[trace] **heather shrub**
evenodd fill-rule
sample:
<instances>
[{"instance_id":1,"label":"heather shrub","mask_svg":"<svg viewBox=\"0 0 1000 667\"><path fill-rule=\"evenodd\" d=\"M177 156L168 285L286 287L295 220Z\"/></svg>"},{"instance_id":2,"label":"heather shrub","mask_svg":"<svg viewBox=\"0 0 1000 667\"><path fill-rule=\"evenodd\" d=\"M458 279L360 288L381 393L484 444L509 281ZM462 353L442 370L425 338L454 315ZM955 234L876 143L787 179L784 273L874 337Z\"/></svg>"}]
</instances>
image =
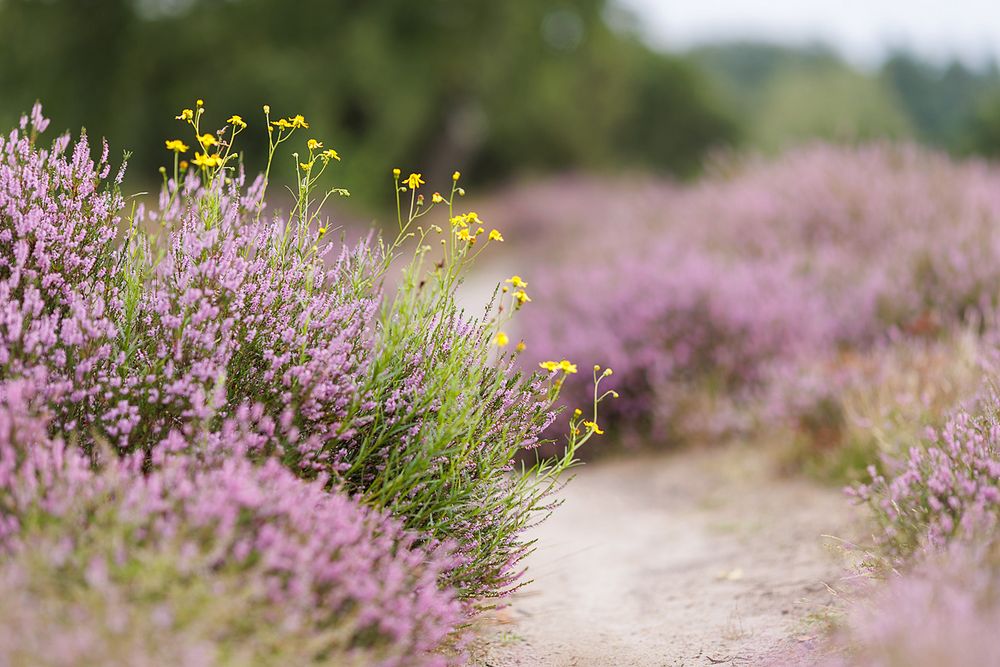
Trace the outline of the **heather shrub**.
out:
<instances>
[{"instance_id":1,"label":"heather shrub","mask_svg":"<svg viewBox=\"0 0 1000 667\"><path fill-rule=\"evenodd\" d=\"M765 399L765 414L783 429L788 445L783 457L787 464L824 480L858 482L869 465L881 466L883 458L894 458L925 442L928 429L943 427L949 415L961 407L975 409L985 383L983 342L976 331L964 330L937 338L903 338L883 343L864 351L848 351L779 370L784 374L769 381L770 393Z\"/></svg>"},{"instance_id":2,"label":"heather shrub","mask_svg":"<svg viewBox=\"0 0 1000 667\"><path fill-rule=\"evenodd\" d=\"M566 261L547 263L535 273L533 287L550 307L527 312L523 324L531 355L543 358L559 350L585 364L604 352L622 382L622 397L607 414L623 435L669 442L707 431L717 434L752 428L759 400L774 397L775 384L796 376L802 364L833 363L843 353L862 353L891 339L935 338L960 328L990 321L996 305L1000 248L994 231L1000 216L1000 172L985 163L954 161L915 147L877 145L857 148L805 147L773 161L732 159L715 165L714 175L693 186L638 193L634 204L606 189L593 217L579 203L567 205L569 219L562 219L556 205L548 205L549 226L558 232L576 226L572 235L586 242L566 241ZM587 388L568 386L564 396L568 405L586 399ZM687 406L709 408L699 420Z\"/></svg>"},{"instance_id":3,"label":"heather shrub","mask_svg":"<svg viewBox=\"0 0 1000 667\"><path fill-rule=\"evenodd\" d=\"M139 665L173 658L203 664L445 664L464 610L452 590L439 588L439 578L453 563L446 546L428 550L394 518L365 507L338 491L329 493L320 481L304 482L273 458L256 466L246 455L262 438L231 423L217 433L201 433L188 442L175 432L153 451L154 469L139 475L140 457L112 458L100 468L80 464L80 451L46 435L43 416L34 415L24 387L13 387L0 409L0 443L6 468L3 486L15 499L0 506L7 528L17 521L18 533L5 535L0 581L4 591L0 615L24 631L0 638L0 660L8 664L101 664L110 660ZM57 641L41 641L55 633Z\"/></svg>"},{"instance_id":4,"label":"heather shrub","mask_svg":"<svg viewBox=\"0 0 1000 667\"><path fill-rule=\"evenodd\" d=\"M907 456L890 467L885 475L872 468L870 483L857 486L853 492L871 508L880 531L876 536L881 548L893 557L903 557L922 547L934 549L943 547L956 537L967 539L991 534L1000 513L1000 429L994 408L981 415L959 410L925 445L911 447Z\"/></svg>"},{"instance_id":5,"label":"heather shrub","mask_svg":"<svg viewBox=\"0 0 1000 667\"><path fill-rule=\"evenodd\" d=\"M947 550L924 558L903 574L895 574L868 597L855 602L831 642L837 647L836 656L820 662L823 666L906 667L957 667L1000 664L1000 645L996 640L995 631L1000 621L1000 563L994 542L993 546L956 544ZM815 660L801 664L817 664Z\"/></svg>"},{"instance_id":6,"label":"heather shrub","mask_svg":"<svg viewBox=\"0 0 1000 667\"><path fill-rule=\"evenodd\" d=\"M454 209L463 192L456 171L447 197L436 192L425 201L421 174L395 175L398 217L395 238L373 238L356 245L334 241L322 204L347 191L320 183L341 156L315 139L300 141L309 124L301 116L273 119L265 105L270 151L266 173L247 185L234 141L248 124L235 115L217 132L206 131L205 106L200 102L177 117L193 136L194 158L187 162L185 139L165 142L174 159L156 203L137 203L123 212L117 179L108 184L107 148L95 164L84 137L69 151L69 137L58 137L50 150L38 147L38 135L47 124L37 107L2 145L0 231L7 241L0 287L4 312L0 380L30 382L50 437L70 443L90 465L103 460L105 443L144 476L152 473L164 443L177 443L179 457L200 453L202 438L236 430L254 434L251 445L231 454L267 467L274 458L303 480L358 497L363 504L394 515L429 548L448 542L455 556L437 577L468 600L503 595L519 584L521 558L531 549L522 532L554 507L559 473L573 465L577 448L598 431L595 392L590 427L576 414L562 455L515 469L514 458L538 445L565 376L577 369L567 361L553 373L522 375L513 366L518 350L506 355L508 320L531 299L521 286L504 286L482 317L470 317L456 308L453 294L469 265L490 244L504 241L498 230L485 231L477 214ZM297 187L288 213L272 212L265 199L271 170L289 141L305 146L293 155ZM386 274L395 264L405 267L397 287L386 286ZM435 207L448 210L442 226L428 222Z\"/></svg>"}]
</instances>

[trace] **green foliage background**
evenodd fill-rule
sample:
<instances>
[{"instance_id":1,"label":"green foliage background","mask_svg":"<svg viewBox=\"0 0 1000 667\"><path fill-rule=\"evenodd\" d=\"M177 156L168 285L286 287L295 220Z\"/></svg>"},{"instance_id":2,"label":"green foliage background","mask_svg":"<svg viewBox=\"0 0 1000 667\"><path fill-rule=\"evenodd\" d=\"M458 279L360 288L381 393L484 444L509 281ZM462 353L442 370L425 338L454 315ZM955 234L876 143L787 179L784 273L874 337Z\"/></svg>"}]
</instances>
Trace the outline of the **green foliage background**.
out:
<instances>
[{"instance_id":1,"label":"green foliage background","mask_svg":"<svg viewBox=\"0 0 1000 667\"><path fill-rule=\"evenodd\" d=\"M680 176L695 174L708 151L731 145L774 152L806 139L853 141L877 138L915 139L958 153L1000 154L1000 73L995 65L932 64L906 52L893 53L879 68L861 71L824 46L790 47L751 42L719 43L676 55L653 50L639 38L638 20L607 0L9 0L0 0L0 121L7 126L38 98L59 128L86 126L93 137L110 136L114 150L132 150L132 186L151 186L158 167L169 159L162 142L181 131L171 117L199 97L206 101L212 126L236 112L253 124L243 143L251 172L261 168L265 146L260 105L270 102L276 115L303 113L313 125L309 133L347 158L337 166L340 180L361 207L384 206L391 167L424 172L433 187L458 167L473 185L500 181L512 175L569 168L594 170L645 169Z\"/></svg>"},{"instance_id":2,"label":"green foliage background","mask_svg":"<svg viewBox=\"0 0 1000 667\"><path fill-rule=\"evenodd\" d=\"M361 201L383 201L389 170L395 165L445 179L455 167L484 180L500 179L516 171L571 167L610 168L633 165L683 174L695 171L705 150L734 140L736 126L709 96L703 77L683 58L653 52L627 30L613 30L605 19L611 9L605 0L420 0L0 0L0 120L7 124L39 98L57 126L85 125L92 134L112 137L115 149L132 149L137 173L153 174L168 158L161 141L179 133L171 117L200 96L216 123L237 112L261 130L260 104L268 101L277 115L303 113L312 125L310 133L344 155L341 179ZM263 141L247 146L249 166L260 168Z\"/></svg>"}]
</instances>

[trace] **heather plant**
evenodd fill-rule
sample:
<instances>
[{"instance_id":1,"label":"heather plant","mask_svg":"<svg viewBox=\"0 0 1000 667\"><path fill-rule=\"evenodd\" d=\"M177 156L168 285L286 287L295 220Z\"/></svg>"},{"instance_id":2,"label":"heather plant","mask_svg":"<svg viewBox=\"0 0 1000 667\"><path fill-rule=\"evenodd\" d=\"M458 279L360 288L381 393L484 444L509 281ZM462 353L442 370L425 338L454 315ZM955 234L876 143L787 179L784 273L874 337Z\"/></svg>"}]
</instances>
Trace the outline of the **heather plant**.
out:
<instances>
[{"instance_id":1,"label":"heather plant","mask_svg":"<svg viewBox=\"0 0 1000 667\"><path fill-rule=\"evenodd\" d=\"M175 433L155 448L152 471L140 475L141 457L111 458L99 468L87 464L80 450L46 434L45 416L34 412L29 386L8 383L0 411L0 450L5 467L1 508L6 527L0 579L5 592L0 615L24 631L0 638L0 660L5 664L154 663L171 658L202 664L445 664L457 658L454 631L465 615L453 590L439 588L439 579L453 563L447 547L427 549L395 519L357 503L338 490L330 493L321 481L302 481L274 458L256 466L247 455L263 438L230 421L218 433L199 433L190 441ZM38 641L56 634L56 641Z\"/></svg>"},{"instance_id":2,"label":"heather plant","mask_svg":"<svg viewBox=\"0 0 1000 667\"><path fill-rule=\"evenodd\" d=\"M194 138L166 141L173 158L156 205L137 201L120 216L124 201L113 182L106 188L107 150L95 165L84 138L68 155L69 138L60 136L49 151L35 145L45 122L38 108L4 144L0 225L6 238L3 380L30 379L53 438L67 432L90 464L101 460L104 443L148 475L164 442L181 442L187 449L234 423L257 437L240 455L262 465L275 458L301 479L357 496L363 503L396 516L429 547L452 543L456 557L439 578L467 600L502 595L518 585L521 560L531 548L522 532L554 507L560 473L574 464L577 449L600 430L596 407L608 394L593 393L591 420L573 416L567 446L559 456L515 468L515 457L539 444L564 379L577 368L565 360L548 374L520 375L507 351L509 318L531 300L519 277L511 278L482 317L470 317L456 308L453 293L472 261L490 244L504 241L498 230L487 231L475 212L459 213L454 206L464 193L456 171L447 196L435 192L425 201L422 175L395 173L398 229L393 240L376 238L354 246L333 241L322 204L346 190L320 185L325 172L341 157L316 139L300 140L309 123L301 116L273 119L264 106L270 153L266 172L247 186L234 141L249 124L235 115L217 132L208 131L202 101L176 116ZM292 154L297 184L288 214L270 211L266 196L272 167L282 160L279 148L296 142L305 147ZM401 262L405 267L397 288L385 289L387 272ZM443 226L428 222L433 209L449 211Z\"/></svg>"},{"instance_id":3,"label":"heather plant","mask_svg":"<svg viewBox=\"0 0 1000 667\"><path fill-rule=\"evenodd\" d=\"M882 549L892 556L901 559L919 548L940 549L957 537L968 539L990 534L1000 513L1000 450L997 443L1000 430L994 408L978 415L961 410L924 445L911 447L907 456L884 474L872 467L870 483L857 486L853 492L871 508L880 531L876 537Z\"/></svg>"},{"instance_id":4,"label":"heather plant","mask_svg":"<svg viewBox=\"0 0 1000 667\"><path fill-rule=\"evenodd\" d=\"M982 162L961 162L910 146L878 145L854 148L804 147L775 160L733 158L715 163L712 176L689 187L612 188L590 183L596 194L581 198L579 186L546 190L545 223L557 233L570 229L585 242L565 241L567 262L552 262L549 256L533 277L533 289L550 307L528 312L524 322L532 354L544 358L559 350L584 363L605 352L622 383L622 399L606 414L618 434L642 440L673 441L690 437L690 431L720 434L753 427L760 400L774 396L775 384L797 376L797 369L835 361L844 354L865 353L891 340L941 337L968 326L981 327L990 322L996 305L1000 249L994 229L1000 216L1000 171ZM570 385L563 395L568 405L583 399L588 389ZM699 420L685 406L700 406L708 408ZM555 203L560 196L570 199L563 214ZM585 328L571 325L577 318L589 323ZM794 395L792 387L777 395Z\"/></svg>"},{"instance_id":5,"label":"heather plant","mask_svg":"<svg viewBox=\"0 0 1000 667\"><path fill-rule=\"evenodd\" d=\"M976 331L967 329L936 338L903 338L885 342L865 351L849 351L780 369L784 376L769 380L771 394L765 400L767 418L782 426L788 446L783 456L788 464L826 481L858 482L872 463L880 467L885 458L897 458L926 441L927 430L941 428L958 408L976 409L985 384L985 345Z\"/></svg>"},{"instance_id":6,"label":"heather plant","mask_svg":"<svg viewBox=\"0 0 1000 667\"><path fill-rule=\"evenodd\" d=\"M943 551L923 557L903 574L896 573L868 597L855 601L831 643L837 648L834 656L821 661L809 660L800 664L820 664L826 667L870 666L887 667L963 667L967 665L990 665L1000 663L1000 645L996 641L995 630L1000 620L1000 565L994 541L992 545L957 543Z\"/></svg>"}]
</instances>

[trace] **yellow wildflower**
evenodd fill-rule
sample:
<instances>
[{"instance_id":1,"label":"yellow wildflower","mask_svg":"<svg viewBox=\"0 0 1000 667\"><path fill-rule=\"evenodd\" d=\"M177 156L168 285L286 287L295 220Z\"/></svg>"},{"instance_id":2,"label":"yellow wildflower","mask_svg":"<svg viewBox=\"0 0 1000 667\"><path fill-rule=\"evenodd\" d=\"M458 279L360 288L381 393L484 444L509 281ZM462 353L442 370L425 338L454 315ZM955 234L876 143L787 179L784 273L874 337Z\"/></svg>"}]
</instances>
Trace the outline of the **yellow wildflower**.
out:
<instances>
[{"instance_id":1,"label":"yellow wildflower","mask_svg":"<svg viewBox=\"0 0 1000 667\"><path fill-rule=\"evenodd\" d=\"M264 104L263 107L262 107L265 114L269 114L270 112L270 107L268 104Z\"/></svg>"},{"instance_id":2,"label":"yellow wildflower","mask_svg":"<svg viewBox=\"0 0 1000 667\"><path fill-rule=\"evenodd\" d=\"M494 344L499 347L505 347L509 342L509 338L507 334L501 331L497 333L494 339Z\"/></svg>"},{"instance_id":3,"label":"yellow wildflower","mask_svg":"<svg viewBox=\"0 0 1000 667\"><path fill-rule=\"evenodd\" d=\"M467 241L472 240L468 228L463 228L458 231L456 236L459 240L463 240Z\"/></svg>"},{"instance_id":4,"label":"yellow wildflower","mask_svg":"<svg viewBox=\"0 0 1000 667\"><path fill-rule=\"evenodd\" d=\"M193 120L193 110L189 109L183 109L180 115L174 117L178 120L187 121Z\"/></svg>"},{"instance_id":5,"label":"yellow wildflower","mask_svg":"<svg viewBox=\"0 0 1000 667\"><path fill-rule=\"evenodd\" d=\"M582 410L578 408L576 408L573 413L574 415L574 417L578 417L582 415Z\"/></svg>"},{"instance_id":6,"label":"yellow wildflower","mask_svg":"<svg viewBox=\"0 0 1000 667\"><path fill-rule=\"evenodd\" d=\"M299 114L289 118L288 121L293 128L299 128L308 129L309 125L306 121L303 116Z\"/></svg>"},{"instance_id":7,"label":"yellow wildflower","mask_svg":"<svg viewBox=\"0 0 1000 667\"><path fill-rule=\"evenodd\" d=\"M442 203L445 200L439 192L434 192L432 196L432 202L436 204Z\"/></svg>"},{"instance_id":8,"label":"yellow wildflower","mask_svg":"<svg viewBox=\"0 0 1000 667\"><path fill-rule=\"evenodd\" d=\"M400 176L401 172L402 171L398 168L394 168L393 171L393 175L396 179L397 178Z\"/></svg>"},{"instance_id":9,"label":"yellow wildflower","mask_svg":"<svg viewBox=\"0 0 1000 667\"><path fill-rule=\"evenodd\" d=\"M208 148L218 144L218 141L214 135L210 133L206 133L206 134L199 136L198 140L202 147L207 149Z\"/></svg>"},{"instance_id":10,"label":"yellow wildflower","mask_svg":"<svg viewBox=\"0 0 1000 667\"><path fill-rule=\"evenodd\" d=\"M311 169L314 163L314 161L304 163L300 163L300 167L301 167L303 171L309 172Z\"/></svg>"},{"instance_id":11,"label":"yellow wildflower","mask_svg":"<svg viewBox=\"0 0 1000 667\"><path fill-rule=\"evenodd\" d=\"M590 421L584 421L583 424L587 427L594 433L598 435L604 434L604 431L600 428L596 422Z\"/></svg>"},{"instance_id":12,"label":"yellow wildflower","mask_svg":"<svg viewBox=\"0 0 1000 667\"><path fill-rule=\"evenodd\" d=\"M426 182L422 179L422 174L418 173L411 173L408 178L403 182L412 190L416 190Z\"/></svg>"},{"instance_id":13,"label":"yellow wildflower","mask_svg":"<svg viewBox=\"0 0 1000 667\"><path fill-rule=\"evenodd\" d=\"M322 236L326 234L327 230L327 228L325 227L320 227L318 230L319 235Z\"/></svg>"},{"instance_id":14,"label":"yellow wildflower","mask_svg":"<svg viewBox=\"0 0 1000 667\"><path fill-rule=\"evenodd\" d=\"M247 123L243 120L241 116L234 114L226 121L234 126L244 129L247 127Z\"/></svg>"},{"instance_id":15,"label":"yellow wildflower","mask_svg":"<svg viewBox=\"0 0 1000 667\"><path fill-rule=\"evenodd\" d=\"M522 352L526 349L526 345L524 341L520 340L517 344L515 348L517 352Z\"/></svg>"},{"instance_id":16,"label":"yellow wildflower","mask_svg":"<svg viewBox=\"0 0 1000 667\"><path fill-rule=\"evenodd\" d=\"M577 374L577 365L570 363L568 360L564 359L559 362L559 368L568 374Z\"/></svg>"},{"instance_id":17,"label":"yellow wildflower","mask_svg":"<svg viewBox=\"0 0 1000 667\"><path fill-rule=\"evenodd\" d=\"M457 181L456 182L460 179L461 175L459 171L455 171L452 176L453 181Z\"/></svg>"},{"instance_id":18,"label":"yellow wildflower","mask_svg":"<svg viewBox=\"0 0 1000 667\"><path fill-rule=\"evenodd\" d=\"M187 151L189 147L182 142L182 141L178 139L172 140L165 140L166 149L173 152L178 153L182 153Z\"/></svg>"},{"instance_id":19,"label":"yellow wildflower","mask_svg":"<svg viewBox=\"0 0 1000 667\"><path fill-rule=\"evenodd\" d=\"M272 121L272 125L280 128L281 129L290 129L294 126L288 120L284 119L280 119L276 121Z\"/></svg>"},{"instance_id":20,"label":"yellow wildflower","mask_svg":"<svg viewBox=\"0 0 1000 667\"><path fill-rule=\"evenodd\" d=\"M492 229L489 233L489 240L493 240L503 242L504 240L500 232L496 229Z\"/></svg>"},{"instance_id":21,"label":"yellow wildflower","mask_svg":"<svg viewBox=\"0 0 1000 667\"><path fill-rule=\"evenodd\" d=\"M326 149L321 155L324 159L328 161L332 159L338 161L342 160L336 150L331 148L332 149Z\"/></svg>"},{"instance_id":22,"label":"yellow wildflower","mask_svg":"<svg viewBox=\"0 0 1000 667\"><path fill-rule=\"evenodd\" d=\"M519 305L523 305L525 303L533 301L526 293L523 289L519 289L513 293L514 300L517 300Z\"/></svg>"},{"instance_id":23,"label":"yellow wildflower","mask_svg":"<svg viewBox=\"0 0 1000 667\"><path fill-rule=\"evenodd\" d=\"M193 164L202 168L216 167L221 166L222 162L221 157L217 154L208 155L196 152L195 157L192 161Z\"/></svg>"},{"instance_id":24,"label":"yellow wildflower","mask_svg":"<svg viewBox=\"0 0 1000 667\"><path fill-rule=\"evenodd\" d=\"M468 220L466 215L462 215L451 217L449 221L452 227L460 227L464 228L468 226Z\"/></svg>"},{"instance_id":25,"label":"yellow wildflower","mask_svg":"<svg viewBox=\"0 0 1000 667\"><path fill-rule=\"evenodd\" d=\"M522 278L518 275L514 275L509 279L504 282L508 283L512 285L516 288L523 288L528 286L528 283L522 280Z\"/></svg>"},{"instance_id":26,"label":"yellow wildflower","mask_svg":"<svg viewBox=\"0 0 1000 667\"><path fill-rule=\"evenodd\" d=\"M307 143L307 147L311 150L315 150L322 147L323 145L322 143L314 139L309 139Z\"/></svg>"},{"instance_id":27,"label":"yellow wildflower","mask_svg":"<svg viewBox=\"0 0 1000 667\"><path fill-rule=\"evenodd\" d=\"M197 101L196 99L196 105L197 107L201 107L204 106L204 103L202 99L198 99Z\"/></svg>"},{"instance_id":28,"label":"yellow wildflower","mask_svg":"<svg viewBox=\"0 0 1000 667\"><path fill-rule=\"evenodd\" d=\"M553 372L560 370L560 363L555 361L547 361L543 362L539 362L539 366L543 369Z\"/></svg>"}]
</instances>

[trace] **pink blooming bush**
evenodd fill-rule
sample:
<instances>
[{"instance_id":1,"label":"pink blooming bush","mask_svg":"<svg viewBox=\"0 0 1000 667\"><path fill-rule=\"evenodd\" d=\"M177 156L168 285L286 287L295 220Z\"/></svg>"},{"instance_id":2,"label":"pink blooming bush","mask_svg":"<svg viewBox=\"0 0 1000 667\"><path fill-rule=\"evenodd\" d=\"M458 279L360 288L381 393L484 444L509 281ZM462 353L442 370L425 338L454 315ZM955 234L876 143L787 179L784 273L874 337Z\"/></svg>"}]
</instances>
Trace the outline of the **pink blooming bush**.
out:
<instances>
[{"instance_id":1,"label":"pink blooming bush","mask_svg":"<svg viewBox=\"0 0 1000 667\"><path fill-rule=\"evenodd\" d=\"M852 492L871 507L881 530L877 536L881 547L893 556L902 557L921 547L934 549L943 547L956 537L971 539L993 531L1000 516L1000 428L994 414L975 416L963 411L957 414L924 446L913 446L903 461L889 463L890 472L884 475L871 468L871 483L859 486Z\"/></svg>"},{"instance_id":2,"label":"pink blooming bush","mask_svg":"<svg viewBox=\"0 0 1000 667\"><path fill-rule=\"evenodd\" d=\"M813 658L800 664L820 664L826 667L958 667L1000 664L1000 645L995 635L1000 619L1000 563L995 544L991 547L956 544L947 550L922 559L902 575L895 575L870 596L854 603L832 643L837 649L835 657L820 661Z\"/></svg>"},{"instance_id":3,"label":"pink blooming bush","mask_svg":"<svg viewBox=\"0 0 1000 667\"><path fill-rule=\"evenodd\" d=\"M321 481L305 482L272 458L256 466L247 455L263 438L229 422L218 433L199 433L187 440L175 431L152 451L153 470L141 475L141 456L110 460L101 471L87 464L79 450L48 436L45 419L34 414L24 386L8 383L0 408L0 459L5 463L0 496L5 538L0 615L25 631L0 638L0 661L70 664L128 658L151 664L156 656L194 654L202 664L228 664L227 652L282 665L267 653L274 650L297 664L335 662L390 665L445 664L451 661L440 651L454 644L453 632L465 614L453 591L439 588L438 580L453 564L446 547L427 549L394 518L362 506L340 492L328 492ZM251 617L237 619L210 602L206 611L184 606L223 594ZM143 628L177 636L181 646L165 646L140 637ZM68 631L53 641L39 642L58 627ZM269 629L256 638L256 624ZM42 588L40 596L28 596L37 585Z\"/></svg>"},{"instance_id":4,"label":"pink blooming bush","mask_svg":"<svg viewBox=\"0 0 1000 667\"><path fill-rule=\"evenodd\" d=\"M568 206L575 217L563 221L556 207L549 206L546 224L564 234L565 259L545 261L531 277L532 286L550 307L527 312L522 330L532 358L545 359L559 351L584 365L599 359L614 367L622 396L606 415L638 435L667 440L682 437L694 405L709 406L704 419L720 430L747 426L739 408L774 383L796 375L795 367L850 350L864 350L891 335L929 336L993 313L1000 274L1000 241L994 231L1000 219L1000 171L981 162L958 163L918 148L903 146L848 148L813 146L794 151L774 161L750 160L717 166L715 176L687 188L628 191L635 201L593 182L600 195L592 216L580 205ZM586 400L587 388L580 383L563 394L568 405Z\"/></svg>"},{"instance_id":5,"label":"pink blooming bush","mask_svg":"<svg viewBox=\"0 0 1000 667\"><path fill-rule=\"evenodd\" d=\"M155 569L152 598L202 599L213 586L253 608L244 616L222 612L217 605L192 604L220 617L202 634L168 608L164 627L193 642L190 655L215 664L236 660L243 637L266 627L246 663L266 654L282 665L319 660L364 664L436 664L452 660L441 651L456 644L455 629L481 598L504 596L523 583L521 561L532 547L522 533L554 507L559 473L574 464L576 449L591 436L574 427L563 455L515 470L517 454L539 445L561 383L561 374L523 376L495 344L513 308L470 320L455 307L454 290L468 264L500 232L485 233L453 210L459 191L456 172L450 197L425 208L418 173L396 184L412 198L395 240L373 238L356 246L335 242L320 214L322 201L342 190L318 191L320 178L340 157L311 138L297 161L298 193L287 215L263 206L270 170L247 186L232 143L247 124L235 115L217 133L203 132L205 108L200 104L177 117L195 133L196 155L189 170L179 158L188 148L181 139L166 142L176 159L158 200L126 208L119 175L109 183L108 145L95 163L85 136L73 146L67 135L42 148L38 137L47 124L38 108L0 143L0 542L14 564L0 576L14 600L68 572L72 587L54 590L23 621L33 634L76 625L93 661L154 662L164 656L140 641L162 613L132 594L137 570ZM272 153L309 124L299 116L273 121L264 107ZM384 275L412 237L419 238L397 290L383 289ZM26 640L9 644L8 656L74 654L73 643L44 647ZM109 652L122 618L136 618L121 654ZM436 204L448 208L447 231L423 218ZM430 256L429 234L445 234L444 257Z\"/></svg>"}]
</instances>

